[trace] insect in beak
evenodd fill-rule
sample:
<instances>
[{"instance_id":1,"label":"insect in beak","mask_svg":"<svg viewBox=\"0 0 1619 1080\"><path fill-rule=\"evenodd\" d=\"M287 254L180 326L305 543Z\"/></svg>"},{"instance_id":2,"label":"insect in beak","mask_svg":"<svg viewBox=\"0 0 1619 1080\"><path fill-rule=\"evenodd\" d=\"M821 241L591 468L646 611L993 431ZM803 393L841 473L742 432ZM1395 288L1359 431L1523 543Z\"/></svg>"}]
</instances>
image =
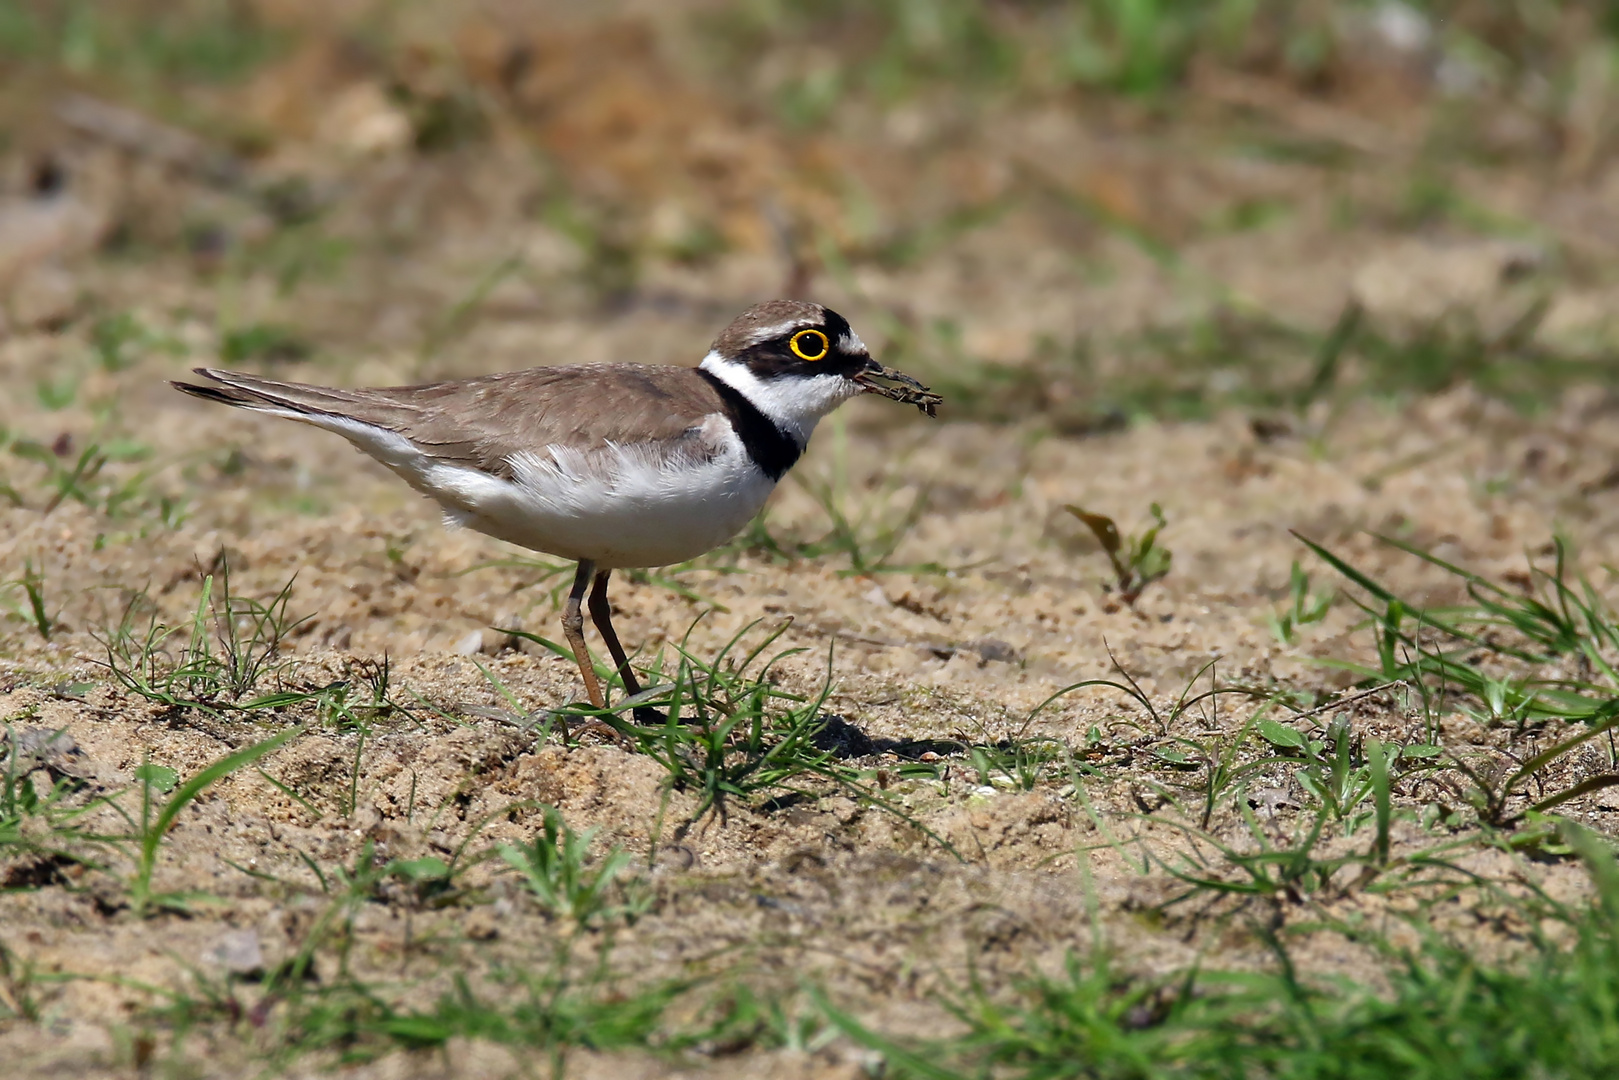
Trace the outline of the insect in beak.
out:
<instances>
[{"instance_id":1,"label":"insect in beak","mask_svg":"<svg viewBox=\"0 0 1619 1080\"><path fill-rule=\"evenodd\" d=\"M896 369L885 366L868 357L867 366L850 377L861 386L863 393L871 393L904 403L914 405L922 412L931 417L937 417L937 408L943 399L918 380ZM876 380L884 380L901 385L887 385Z\"/></svg>"}]
</instances>

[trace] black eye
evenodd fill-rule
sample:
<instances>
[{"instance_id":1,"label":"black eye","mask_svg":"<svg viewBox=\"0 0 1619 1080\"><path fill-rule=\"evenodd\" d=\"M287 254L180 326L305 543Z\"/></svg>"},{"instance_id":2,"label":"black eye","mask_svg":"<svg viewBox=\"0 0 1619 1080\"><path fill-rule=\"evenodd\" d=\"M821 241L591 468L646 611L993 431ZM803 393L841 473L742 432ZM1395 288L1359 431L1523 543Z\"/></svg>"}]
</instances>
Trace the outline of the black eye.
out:
<instances>
[{"instance_id":1,"label":"black eye","mask_svg":"<svg viewBox=\"0 0 1619 1080\"><path fill-rule=\"evenodd\" d=\"M792 352L802 360L813 362L823 359L829 351L829 340L826 334L818 330L806 329L794 334L789 343Z\"/></svg>"}]
</instances>

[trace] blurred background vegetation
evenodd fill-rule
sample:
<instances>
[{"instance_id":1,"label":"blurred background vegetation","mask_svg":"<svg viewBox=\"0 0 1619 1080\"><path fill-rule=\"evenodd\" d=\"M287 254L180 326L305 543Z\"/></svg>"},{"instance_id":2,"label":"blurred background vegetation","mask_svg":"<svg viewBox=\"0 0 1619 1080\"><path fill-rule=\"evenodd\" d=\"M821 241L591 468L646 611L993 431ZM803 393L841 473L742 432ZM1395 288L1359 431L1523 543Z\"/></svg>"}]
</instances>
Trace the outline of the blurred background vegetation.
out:
<instances>
[{"instance_id":1,"label":"blurred background vegetation","mask_svg":"<svg viewBox=\"0 0 1619 1080\"><path fill-rule=\"evenodd\" d=\"M1142 415L1197 416L1230 404L1269 413L1307 407L1337 391L1428 394L1467 382L1531 408L1575 384L1611 382L1609 314L1619 249L1619 5L1538 0L770 0L634 2L365 0L0 0L0 291L7 334L90 327L100 356L217 354L232 364L386 357L393 376L536 361L516 329L652 311L688 316L696 338L747 301L797 291L853 308L891 357L940 382L966 416L1047 418L1058 431L1087 431ZM691 347L669 339L644 358L690 361Z\"/></svg>"}]
</instances>

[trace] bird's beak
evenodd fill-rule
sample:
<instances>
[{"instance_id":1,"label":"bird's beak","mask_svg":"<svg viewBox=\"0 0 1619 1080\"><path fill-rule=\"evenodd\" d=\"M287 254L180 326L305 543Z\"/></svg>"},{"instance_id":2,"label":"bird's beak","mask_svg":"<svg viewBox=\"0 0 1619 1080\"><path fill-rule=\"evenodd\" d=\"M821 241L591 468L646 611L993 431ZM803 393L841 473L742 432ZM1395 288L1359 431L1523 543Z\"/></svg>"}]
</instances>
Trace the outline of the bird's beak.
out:
<instances>
[{"instance_id":1,"label":"bird's beak","mask_svg":"<svg viewBox=\"0 0 1619 1080\"><path fill-rule=\"evenodd\" d=\"M919 410L935 418L937 406L942 403L942 397L918 380L896 369L884 366L868 356L866 365L850 377L861 387L861 393L871 393L904 403L916 405ZM877 380L884 380L900 385L888 385Z\"/></svg>"}]
</instances>

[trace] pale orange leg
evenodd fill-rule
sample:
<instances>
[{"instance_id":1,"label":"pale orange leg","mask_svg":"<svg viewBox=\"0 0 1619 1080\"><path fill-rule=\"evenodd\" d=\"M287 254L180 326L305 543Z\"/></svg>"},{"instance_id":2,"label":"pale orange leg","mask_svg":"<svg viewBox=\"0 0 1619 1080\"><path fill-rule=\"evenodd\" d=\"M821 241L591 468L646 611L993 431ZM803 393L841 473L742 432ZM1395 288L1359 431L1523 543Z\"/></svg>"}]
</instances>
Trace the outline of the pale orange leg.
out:
<instances>
[{"instance_id":1,"label":"pale orange leg","mask_svg":"<svg viewBox=\"0 0 1619 1080\"><path fill-rule=\"evenodd\" d=\"M565 637L575 656L591 704L597 708L606 708L606 701L590 660L583 633L583 617L580 606L595 573L594 561L581 560L578 565L576 576L564 609L562 622Z\"/></svg>"}]
</instances>

